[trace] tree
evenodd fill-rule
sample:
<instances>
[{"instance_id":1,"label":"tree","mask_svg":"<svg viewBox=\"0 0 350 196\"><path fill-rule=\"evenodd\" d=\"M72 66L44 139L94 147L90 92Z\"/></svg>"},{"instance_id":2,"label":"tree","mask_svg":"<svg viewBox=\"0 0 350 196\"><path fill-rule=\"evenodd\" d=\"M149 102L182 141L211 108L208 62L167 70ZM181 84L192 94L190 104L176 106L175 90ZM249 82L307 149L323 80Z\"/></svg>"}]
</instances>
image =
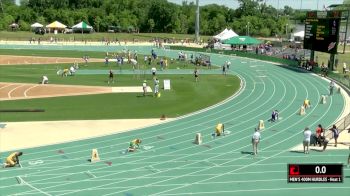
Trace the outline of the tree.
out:
<instances>
[{"instance_id":1,"label":"tree","mask_svg":"<svg viewBox=\"0 0 350 196\"><path fill-rule=\"evenodd\" d=\"M154 27L155 27L155 23L153 19L152 18L148 20L149 32L153 33L152 32Z\"/></svg>"}]
</instances>

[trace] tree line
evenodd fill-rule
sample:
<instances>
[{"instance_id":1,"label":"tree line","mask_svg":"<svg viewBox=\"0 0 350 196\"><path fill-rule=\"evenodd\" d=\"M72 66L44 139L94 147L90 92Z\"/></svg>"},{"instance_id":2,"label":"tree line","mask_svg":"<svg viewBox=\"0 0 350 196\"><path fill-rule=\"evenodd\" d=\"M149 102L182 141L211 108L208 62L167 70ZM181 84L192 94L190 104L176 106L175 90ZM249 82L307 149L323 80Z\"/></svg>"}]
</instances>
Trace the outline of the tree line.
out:
<instances>
[{"instance_id":1,"label":"tree line","mask_svg":"<svg viewBox=\"0 0 350 196\"><path fill-rule=\"evenodd\" d=\"M68 26L71 26L81 21L85 21L90 25L98 32L105 32L113 25L117 31L137 32L152 32L186 34L194 34L195 30L195 17L196 5L192 2L183 1L181 5L176 4L163 0L22 0L19 6L15 4L14 0L2 0L2 5L0 11L0 30L7 30L10 24L15 22L20 25L20 30L26 31L30 30L30 25L36 22L43 24L47 24L57 20ZM282 35L286 33L286 24L290 23L291 19L302 21L305 17L305 12L294 10L290 7L286 6L282 9L278 10L270 5L265 4L263 0L238 0L239 6L236 10L223 6L215 4L206 5L200 7L200 34L205 35L213 35L222 31L225 27L233 29L237 33L241 35L246 35L249 27L249 35L260 36L267 36Z\"/></svg>"}]
</instances>

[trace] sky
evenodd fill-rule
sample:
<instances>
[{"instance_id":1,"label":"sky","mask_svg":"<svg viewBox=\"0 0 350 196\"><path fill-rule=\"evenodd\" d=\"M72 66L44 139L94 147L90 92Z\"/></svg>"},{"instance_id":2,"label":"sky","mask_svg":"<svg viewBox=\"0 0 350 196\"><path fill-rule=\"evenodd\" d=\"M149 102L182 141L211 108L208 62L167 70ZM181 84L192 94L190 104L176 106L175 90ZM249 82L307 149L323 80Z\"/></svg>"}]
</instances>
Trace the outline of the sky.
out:
<instances>
[{"instance_id":1,"label":"sky","mask_svg":"<svg viewBox=\"0 0 350 196\"><path fill-rule=\"evenodd\" d=\"M265 0L267 4L274 6L272 7L283 9L286 4L294 9L310 9L315 10L318 6L318 10L322 10L325 4L326 7L332 4L342 4L344 0ZM224 5L231 8L237 8L239 5L237 0L199 0L200 5L212 4L215 3L220 5ZM183 0L167 0L170 2L181 4ZM195 2L195 0L187 0L187 2Z\"/></svg>"}]
</instances>

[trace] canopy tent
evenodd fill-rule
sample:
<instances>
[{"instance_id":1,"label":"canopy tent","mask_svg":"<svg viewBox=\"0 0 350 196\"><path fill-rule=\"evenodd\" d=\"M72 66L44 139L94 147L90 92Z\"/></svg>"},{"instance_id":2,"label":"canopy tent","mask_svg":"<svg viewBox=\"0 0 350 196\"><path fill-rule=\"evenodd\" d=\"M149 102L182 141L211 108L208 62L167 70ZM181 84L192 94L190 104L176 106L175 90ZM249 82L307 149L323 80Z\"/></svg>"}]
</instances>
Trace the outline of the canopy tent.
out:
<instances>
[{"instance_id":1,"label":"canopy tent","mask_svg":"<svg viewBox=\"0 0 350 196\"><path fill-rule=\"evenodd\" d=\"M299 37L304 38L305 34L305 31L299 31L301 32L294 33L293 36L295 37Z\"/></svg>"},{"instance_id":2,"label":"canopy tent","mask_svg":"<svg viewBox=\"0 0 350 196\"><path fill-rule=\"evenodd\" d=\"M223 43L225 44L238 45L256 45L262 43L262 41L261 41L249 36L236 36L224 41Z\"/></svg>"},{"instance_id":3,"label":"canopy tent","mask_svg":"<svg viewBox=\"0 0 350 196\"><path fill-rule=\"evenodd\" d=\"M92 29L92 26L90 26L86 23L83 21L79 23L73 26L72 25L72 29Z\"/></svg>"},{"instance_id":4,"label":"canopy tent","mask_svg":"<svg viewBox=\"0 0 350 196\"><path fill-rule=\"evenodd\" d=\"M83 32L91 33L93 29L93 27L88 25L88 24L83 21L77 24L72 27L73 32L78 32L85 33Z\"/></svg>"},{"instance_id":5,"label":"canopy tent","mask_svg":"<svg viewBox=\"0 0 350 196\"><path fill-rule=\"evenodd\" d=\"M13 23L9 25L9 29L10 27L12 31L16 31L19 27L19 25L15 23Z\"/></svg>"},{"instance_id":6,"label":"canopy tent","mask_svg":"<svg viewBox=\"0 0 350 196\"><path fill-rule=\"evenodd\" d=\"M54 22L48 25L46 25L46 28L55 29L65 29L67 26L57 21Z\"/></svg>"},{"instance_id":7,"label":"canopy tent","mask_svg":"<svg viewBox=\"0 0 350 196\"><path fill-rule=\"evenodd\" d=\"M239 35L237 34L232 30L230 28L230 30L223 35L222 34L221 40L224 40L229 39L233 37L237 37Z\"/></svg>"},{"instance_id":8,"label":"canopy tent","mask_svg":"<svg viewBox=\"0 0 350 196\"><path fill-rule=\"evenodd\" d=\"M32 24L31 27L32 28L39 28L43 27L43 25L39 23L35 22L37 23Z\"/></svg>"},{"instance_id":9,"label":"canopy tent","mask_svg":"<svg viewBox=\"0 0 350 196\"><path fill-rule=\"evenodd\" d=\"M13 23L9 25L9 27L14 28L18 28L20 26L18 24L14 23Z\"/></svg>"},{"instance_id":10,"label":"canopy tent","mask_svg":"<svg viewBox=\"0 0 350 196\"><path fill-rule=\"evenodd\" d=\"M226 27L222 32L214 36L212 36L216 39L221 39L221 38L224 34L228 32L228 30Z\"/></svg>"}]
</instances>

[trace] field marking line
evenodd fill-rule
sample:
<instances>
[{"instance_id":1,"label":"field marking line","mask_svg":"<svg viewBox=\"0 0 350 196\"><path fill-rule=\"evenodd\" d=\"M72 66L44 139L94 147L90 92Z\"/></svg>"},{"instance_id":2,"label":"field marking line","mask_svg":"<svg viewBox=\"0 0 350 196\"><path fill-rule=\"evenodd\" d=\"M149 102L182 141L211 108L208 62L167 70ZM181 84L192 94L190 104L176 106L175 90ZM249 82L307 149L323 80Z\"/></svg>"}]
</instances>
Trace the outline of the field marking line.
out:
<instances>
[{"instance_id":1,"label":"field marking line","mask_svg":"<svg viewBox=\"0 0 350 196\"><path fill-rule=\"evenodd\" d=\"M176 132L179 130L176 130L172 132ZM161 130L166 128L160 128L162 129L158 129ZM108 147L104 147L107 148L111 146L106 146ZM49 157L54 157L52 156L46 156ZM29 159L32 160L37 160L35 159ZM186 122L184 123L182 124L184 124L188 123ZM210 116L208 115L204 117ZM59 155L55 155L53 156L57 156ZM153 137L148 137L150 138L154 137L152 136ZM172 126L175 127L177 126ZM35 154L37 153L32 153ZM65 161L60 161L63 162ZM234 107L233 105L232 107ZM203 116L202 118L204 118ZM176 125L178 125L177 123ZM189 134L191 134L190 132ZM79 144L78 146L80 146ZM168 147L167 145L166 147ZM86 151L85 149L84 151Z\"/></svg>"},{"instance_id":2,"label":"field marking line","mask_svg":"<svg viewBox=\"0 0 350 196\"><path fill-rule=\"evenodd\" d=\"M10 83L9 84L5 84L5 86L0 87L0 90L4 88L8 87L12 85L15 85Z\"/></svg>"},{"instance_id":3,"label":"field marking line","mask_svg":"<svg viewBox=\"0 0 350 196\"><path fill-rule=\"evenodd\" d=\"M260 98L255 99L258 100ZM242 121L241 124L243 123ZM186 142L188 141L183 141ZM262 96L261 94L260 96ZM242 131L244 131L243 129ZM275 91L275 88L274 89ZM271 99L271 98L270 97L270 99ZM268 101L268 100L267 99L267 101ZM261 107L261 106L260 105L260 107ZM228 114L227 113L227 115L228 115ZM183 142L182 141L182 143L183 143ZM191 148L191 147L190 146L190 148ZM170 151L170 153L171 153L171 152Z\"/></svg>"},{"instance_id":4,"label":"field marking line","mask_svg":"<svg viewBox=\"0 0 350 196\"><path fill-rule=\"evenodd\" d=\"M273 171L255 172L247 172L235 173L232 175L236 175L255 174L276 173L284 173L287 171L285 170L281 170L277 171ZM116 178L112 178L94 179L89 180L91 181L113 181L123 179L131 179L134 177L118 177ZM172 175L164 175L162 176L150 176L142 178L143 179L156 179L163 178L176 177ZM30 183L33 185L52 184L55 184L65 182L67 182L63 180L59 180L59 181L46 182L38 183ZM195 177L210 176L214 176L218 174L197 174L195 175L189 175L187 176ZM115 171L109 171L107 172L94 172L97 173L115 173ZM73 183L75 182L79 182L81 180L75 180L73 181L69 181ZM229 167L227 166L218 166L218 168L223 167ZM75 174L73 173L72 173L68 175ZM58 175L56 174L51 174L54 175ZM332 162L331 162L329 163L334 163ZM284 163L282 164L287 164L285 163ZM241 165L239 166L244 166L242 165ZM144 170L147 171L147 169Z\"/></svg>"},{"instance_id":5,"label":"field marking line","mask_svg":"<svg viewBox=\"0 0 350 196\"><path fill-rule=\"evenodd\" d=\"M284 179L273 179L253 180L249 180L223 181L203 183L199 183L202 185L220 184L235 183L244 183L263 182L269 182L282 181L286 181L286 179L282 178ZM106 187L94 188L94 190L110 190L117 189L134 188L138 188L138 186L136 185L132 186L120 186ZM163 184L148 186L149 187L161 187L176 186L187 185L190 183L175 183L171 184ZM74 189L70 190L64 189L66 190L50 191L52 193L71 192L75 190ZM112 180L111 178L110 180Z\"/></svg>"},{"instance_id":6,"label":"field marking line","mask_svg":"<svg viewBox=\"0 0 350 196\"><path fill-rule=\"evenodd\" d=\"M17 89L23 86L25 86L25 84L24 84L17 86L8 92L8 98L11 99L11 93Z\"/></svg>"},{"instance_id":7,"label":"field marking line","mask_svg":"<svg viewBox=\"0 0 350 196\"><path fill-rule=\"evenodd\" d=\"M275 84L273 90L274 88L274 93L276 88L275 87ZM283 83L284 88L286 89L286 87ZM285 91L286 94L286 90ZM273 84L274 84L274 83L273 82ZM295 97L294 96L294 98L295 98Z\"/></svg>"},{"instance_id":8,"label":"field marking line","mask_svg":"<svg viewBox=\"0 0 350 196\"><path fill-rule=\"evenodd\" d=\"M33 186L24 180L22 179L23 184L24 184L37 191L47 196L51 196L51 194L49 194Z\"/></svg>"},{"instance_id":9,"label":"field marking line","mask_svg":"<svg viewBox=\"0 0 350 196\"><path fill-rule=\"evenodd\" d=\"M253 163L249 164L237 169L235 169L227 173L219 175L202 180L192 183L190 184L193 185L199 183L217 178L231 173L248 167L260 162L264 161L281 154L285 152L286 151L282 151L273 155ZM163 191L150 195L150 196L154 195L158 195L164 193L182 188L186 187L189 185L184 185L179 187ZM297 132L299 133L294 134L291 136L266 148L263 149L266 149L271 148L271 147L290 139L301 133ZM332 100L331 100L329 105L327 111L323 113L322 117L326 115L330 109L331 107ZM320 97L320 93L319 89L315 88L318 93L318 97ZM231 162L233 161L229 161L221 164L225 164ZM315 85L311 83L311 86L316 87ZM307 89L304 85L305 84L302 84L306 90ZM315 107L311 110L314 111L316 107ZM308 91L306 91L306 92L308 96ZM185 175L180 176L183 177L187 175ZM318 98L318 102L319 100L321 98ZM314 124L317 124L315 121ZM200 170L198 171L202 171L204 170ZM190 173L191 174L194 172ZM164 181L159 181L162 182ZM306 97L308 97L307 95ZM238 160L237 158L236 160ZM173 177L172 179L174 179ZM167 179L166 181L168 181ZM158 181L157 183L159 183Z\"/></svg>"},{"instance_id":10,"label":"field marking line","mask_svg":"<svg viewBox=\"0 0 350 196\"><path fill-rule=\"evenodd\" d=\"M295 100L295 97L294 98Z\"/></svg>"},{"instance_id":11,"label":"field marking line","mask_svg":"<svg viewBox=\"0 0 350 196\"><path fill-rule=\"evenodd\" d=\"M156 195L174 190L188 186L189 185L186 185L172 189L167 190L153 194L151 195ZM163 182L186 176L187 174L185 175L181 175L175 178L171 178L166 180L155 182L158 183ZM193 183L191 183L191 185L200 182L215 178L222 176L223 175L218 175L214 177L213 177L203 180ZM251 165L253 165L253 163L251 164L249 164L242 167L234 170L230 172L230 173L247 167ZM288 139L283 140L272 145L270 145L270 147L274 146L285 141L286 140L291 138L286 138ZM319 88L318 90L315 85L311 83L311 86L313 86L318 94L320 94ZM302 119L293 124L288 127L283 130L285 130L295 124L302 120L303 118ZM206 170L207 169L205 169L194 172L188 174L191 174L199 172ZM331 103L328 107L327 112L326 112L321 116L323 116L327 113L330 108ZM301 84L304 88L304 89L307 89L305 85L302 82ZM274 155L275 156L276 156L280 154L286 152L284 151L281 152ZM260 160L258 162L254 162L257 163L263 161L263 160L267 160L269 158L264 158L266 159ZM220 165L232 162L232 160L231 160L227 162L220 164ZM279 133L276 133L269 137L273 137L271 136L276 135ZM292 136L293 137L295 136L300 133L297 133ZM236 159L233 160L233 161L239 160L240 158ZM306 94L308 95L308 91L306 90ZM316 107L311 110L314 111ZM125 191L131 191L129 190L122 190ZM319 97L318 95L318 99L320 99ZM154 184L156 183L152 183L150 184ZM110 194L106 194L104 195L108 195ZM110 184L107 185L111 185L111 182ZM308 97L307 95L306 97ZM272 157L271 155L270 157Z\"/></svg>"},{"instance_id":12,"label":"field marking line","mask_svg":"<svg viewBox=\"0 0 350 196\"><path fill-rule=\"evenodd\" d=\"M40 85L34 85L30 87L24 91L24 97L28 97L27 94L30 90Z\"/></svg>"},{"instance_id":13,"label":"field marking line","mask_svg":"<svg viewBox=\"0 0 350 196\"><path fill-rule=\"evenodd\" d=\"M179 117L173 120L174 121L162 122L158 123L151 126L147 126L136 129L139 130L145 128L153 127L161 124L168 123L186 118L187 117L204 112L208 110L219 106L224 104L240 95L243 92L242 87L242 81L241 84L240 90L230 97L223 101L219 103L204 109ZM153 129L154 132L167 129L168 128L180 126L184 124L189 124L190 122L199 120L203 118L205 118L211 115L210 113L210 115L206 115L198 119L177 123L168 127L164 128L157 129ZM87 145L103 143L118 140L124 138L114 138L116 139L112 139L101 141L88 143L86 144L72 145L68 147L66 147L66 149L85 146ZM244 101L250 96L248 96L243 99L234 104L233 104L223 110L228 110L232 107L234 107L238 104ZM26 154L38 154L53 151L59 150L60 149L55 149L53 150L47 150ZM76 151L72 153L68 153L70 154L88 151L86 150L82 150L80 151ZM118 133L117 134L113 133L115 134L111 134L101 135L100 137L111 135L117 135ZM245 83L245 78L240 77L243 82L244 85ZM80 141L82 140L72 140L68 142ZM169 133L177 132L180 130L174 130L176 131L168 132ZM56 155L52 156L47 156L43 158L58 156ZM146 133L142 133L139 135L145 135ZM86 138L83 140L92 139L90 138ZM248 76L248 78L253 79L252 77ZM254 92L252 91L251 91L250 95ZM236 110L232 113L237 112ZM214 114L218 113L219 112L215 112ZM106 148L110 147L111 146L107 146ZM146 134L150 134L150 132L149 132ZM146 139L150 138L152 137L148 137ZM132 131L130 130L125 130L128 131ZM254 88L255 90L255 86L254 84ZM230 114L233 112L229 113ZM62 143L57 143L60 144Z\"/></svg>"},{"instance_id":14,"label":"field marking line","mask_svg":"<svg viewBox=\"0 0 350 196\"><path fill-rule=\"evenodd\" d=\"M141 186L139 187L143 187L150 186L150 185L160 183L158 182L154 183L152 183L147 185ZM187 175L183 175L179 176L171 179L175 179L177 178L186 176ZM160 182L168 181L169 179L161 181ZM110 184L106 184L109 185L111 185L115 183L108 183ZM198 172L193 172L189 174L197 173ZM75 192L71 192L71 193L78 192L80 191L73 191ZM122 190L125 191L129 191L130 189L128 190ZM272 136L279 134L277 133ZM239 158L238 159L234 159L234 160L238 160ZM107 195L111 195L109 194L104 194ZM280 142L276 144L282 143ZM247 147L245 146L241 148ZM188 164L186 165L190 165L192 164ZM145 175L143 176L147 176L149 175ZM98 186L96 187L100 187L102 186ZM64 195L66 194L62 194L60 195ZM317 88L316 91L318 91ZM251 145L246 145L249 146ZM125 181L120 181L123 182ZM90 189L85 189L88 190ZM295 122L294 124L296 124ZM271 135L270 137L272 137ZM230 160L229 162L231 162ZM182 165L181 167L183 167ZM120 183L119 181L118 183ZM304 87L305 89L305 86Z\"/></svg>"},{"instance_id":15,"label":"field marking line","mask_svg":"<svg viewBox=\"0 0 350 196\"><path fill-rule=\"evenodd\" d=\"M284 188L266 189L249 189L243 190L245 189L238 190L226 191L222 191L208 192L210 191L205 192L179 193L174 193L162 194L159 196L163 196L184 195L196 195L211 194L216 195L222 193L232 193L249 192L253 192L268 191L272 191L291 190L301 190L326 189L350 189L350 187L323 187L319 186L321 187L304 187L288 188Z\"/></svg>"}]
</instances>

